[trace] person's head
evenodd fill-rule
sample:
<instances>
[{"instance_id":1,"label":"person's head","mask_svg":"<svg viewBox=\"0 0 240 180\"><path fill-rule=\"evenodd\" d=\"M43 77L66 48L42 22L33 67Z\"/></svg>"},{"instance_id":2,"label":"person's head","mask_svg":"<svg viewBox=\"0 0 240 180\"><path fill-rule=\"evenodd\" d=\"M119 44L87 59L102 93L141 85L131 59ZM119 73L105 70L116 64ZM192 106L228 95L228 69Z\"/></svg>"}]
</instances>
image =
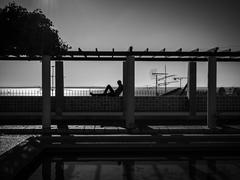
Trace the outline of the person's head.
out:
<instances>
[{"instance_id":1,"label":"person's head","mask_svg":"<svg viewBox=\"0 0 240 180\"><path fill-rule=\"evenodd\" d=\"M118 85L122 85L122 84L121 80L118 80L117 83Z\"/></svg>"}]
</instances>

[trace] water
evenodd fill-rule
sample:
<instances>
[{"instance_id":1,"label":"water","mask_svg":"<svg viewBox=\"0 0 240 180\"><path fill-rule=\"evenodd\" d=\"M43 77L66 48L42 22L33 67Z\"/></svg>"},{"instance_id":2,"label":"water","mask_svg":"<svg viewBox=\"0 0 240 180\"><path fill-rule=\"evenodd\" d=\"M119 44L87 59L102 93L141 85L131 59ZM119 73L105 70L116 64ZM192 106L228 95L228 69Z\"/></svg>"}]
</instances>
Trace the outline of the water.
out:
<instances>
[{"instance_id":1,"label":"water","mask_svg":"<svg viewBox=\"0 0 240 180\"><path fill-rule=\"evenodd\" d=\"M75 157L51 156L53 157L45 157L37 169L30 176L28 180L62 179L69 180L83 179L86 180L119 180L132 179L143 180L147 179L152 180L188 180L192 179L201 180L210 179L223 180L227 179L232 180L240 180L240 157L213 157L209 156L198 158L200 157L173 156L175 157L146 157L130 158L132 157L124 158L113 158Z\"/></svg>"}]
</instances>

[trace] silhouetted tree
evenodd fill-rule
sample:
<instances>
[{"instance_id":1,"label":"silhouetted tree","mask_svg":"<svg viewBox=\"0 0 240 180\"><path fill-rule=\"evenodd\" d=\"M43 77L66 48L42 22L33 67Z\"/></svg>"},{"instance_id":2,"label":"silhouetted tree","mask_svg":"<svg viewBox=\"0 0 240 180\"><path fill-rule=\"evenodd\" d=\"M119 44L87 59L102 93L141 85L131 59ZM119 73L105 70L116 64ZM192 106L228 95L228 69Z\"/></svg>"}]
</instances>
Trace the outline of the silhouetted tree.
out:
<instances>
[{"instance_id":1,"label":"silhouetted tree","mask_svg":"<svg viewBox=\"0 0 240 180\"><path fill-rule=\"evenodd\" d=\"M44 15L40 9L37 9L32 12L28 12L27 9L17 5L14 3L9 3L7 6L0 10L0 25L1 29L0 38L1 39L0 44L0 54L17 53L25 54L31 56L35 55L50 54L56 54L62 51L65 51L69 49L69 46L63 42L61 38L60 38L56 29L53 29L53 25L51 21Z\"/></svg>"}]
</instances>

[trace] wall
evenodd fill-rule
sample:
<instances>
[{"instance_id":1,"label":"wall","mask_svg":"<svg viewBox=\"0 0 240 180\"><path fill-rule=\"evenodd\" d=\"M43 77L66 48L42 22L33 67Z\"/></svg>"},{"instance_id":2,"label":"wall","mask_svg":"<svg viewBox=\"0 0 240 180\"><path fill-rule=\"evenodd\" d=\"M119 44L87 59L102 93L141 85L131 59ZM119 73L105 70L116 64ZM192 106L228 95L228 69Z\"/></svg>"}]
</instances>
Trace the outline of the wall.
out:
<instances>
[{"instance_id":1,"label":"wall","mask_svg":"<svg viewBox=\"0 0 240 180\"><path fill-rule=\"evenodd\" d=\"M67 112L118 112L122 111L122 97L64 97L64 111ZM135 97L136 101L136 112L187 112L189 107L188 106L188 101L187 97L177 96L172 96L166 97ZM42 112L42 97L33 97L27 96L23 97L16 97L7 96L3 97L0 97L0 112ZM217 112L240 112L240 96L217 96ZM202 112L206 111L207 107L207 96L197 96L197 111ZM52 107L53 112L55 108L55 99L53 96L51 101Z\"/></svg>"}]
</instances>

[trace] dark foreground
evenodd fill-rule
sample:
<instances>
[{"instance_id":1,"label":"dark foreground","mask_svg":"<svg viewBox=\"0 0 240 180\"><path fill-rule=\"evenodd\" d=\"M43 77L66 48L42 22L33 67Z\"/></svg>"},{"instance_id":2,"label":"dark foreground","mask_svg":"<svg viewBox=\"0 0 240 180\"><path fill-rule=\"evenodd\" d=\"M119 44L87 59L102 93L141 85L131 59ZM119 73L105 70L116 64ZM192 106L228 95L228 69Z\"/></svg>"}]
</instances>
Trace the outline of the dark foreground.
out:
<instances>
[{"instance_id":1,"label":"dark foreground","mask_svg":"<svg viewBox=\"0 0 240 180\"><path fill-rule=\"evenodd\" d=\"M174 179L178 180L183 179L229 179L236 180L240 179L240 138L238 134L224 135L208 134L190 134L186 135L161 135L156 136L148 135L91 135L47 137L33 137L28 139L0 157L0 180L17 179L41 180L60 179L68 180L73 179L93 179L97 180L106 179Z\"/></svg>"}]
</instances>

